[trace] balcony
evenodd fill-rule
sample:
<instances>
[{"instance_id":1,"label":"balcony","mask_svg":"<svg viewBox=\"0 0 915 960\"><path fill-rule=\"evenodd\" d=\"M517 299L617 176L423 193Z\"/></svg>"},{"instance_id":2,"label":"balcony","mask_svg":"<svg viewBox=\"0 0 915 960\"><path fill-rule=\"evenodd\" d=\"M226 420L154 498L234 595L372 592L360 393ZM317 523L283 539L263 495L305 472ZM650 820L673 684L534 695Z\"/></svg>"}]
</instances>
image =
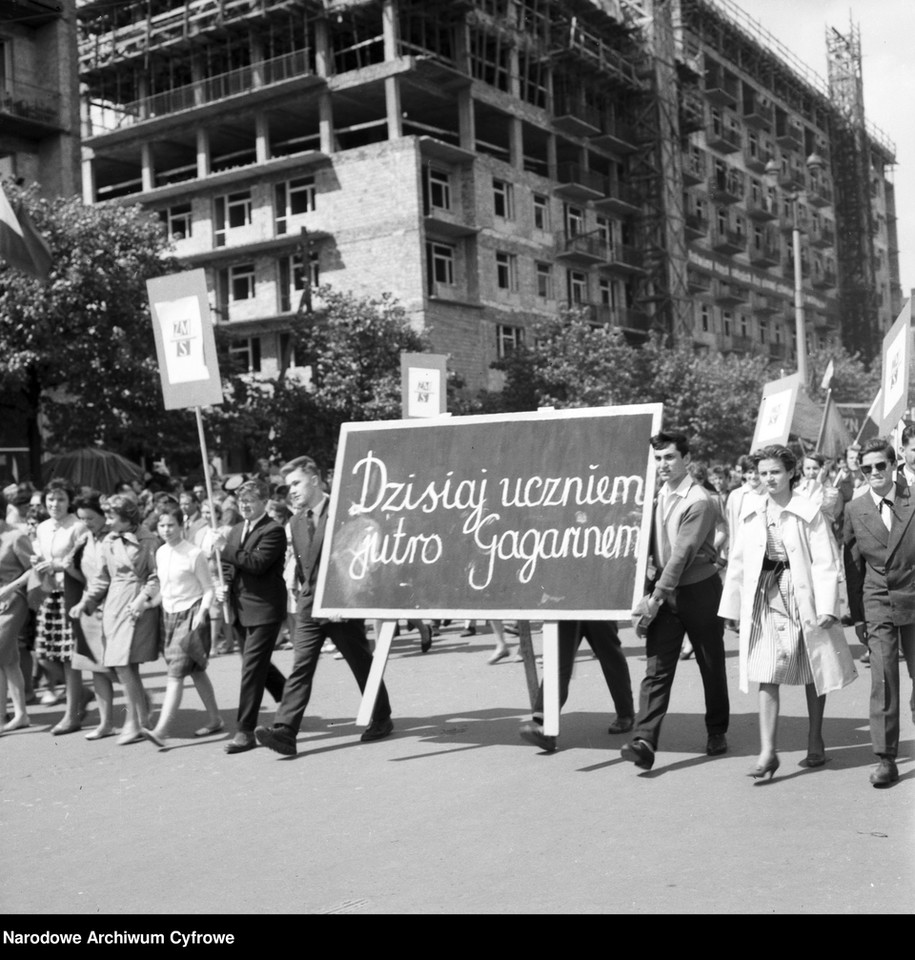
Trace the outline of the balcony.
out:
<instances>
[{"instance_id":1,"label":"balcony","mask_svg":"<svg viewBox=\"0 0 915 960\"><path fill-rule=\"evenodd\" d=\"M712 241L712 247L715 251L729 255L732 255L746 251L748 242L745 234L741 232L731 229L725 229L723 230L718 230L713 234Z\"/></svg>"},{"instance_id":2,"label":"balcony","mask_svg":"<svg viewBox=\"0 0 915 960\"><path fill-rule=\"evenodd\" d=\"M813 276L812 281L812 286L816 289L830 289L835 288L837 284L837 280L835 272L831 270L823 270L822 272Z\"/></svg>"},{"instance_id":3,"label":"balcony","mask_svg":"<svg viewBox=\"0 0 915 960\"><path fill-rule=\"evenodd\" d=\"M651 318L644 312L630 308L620 308L614 307L609 304L586 304L580 303L567 305L573 308L583 309L587 311L590 322L604 326L610 326L631 333L647 334L651 328Z\"/></svg>"},{"instance_id":4,"label":"balcony","mask_svg":"<svg viewBox=\"0 0 915 960\"><path fill-rule=\"evenodd\" d=\"M747 126L768 131L774 122L774 107L755 94L744 100L742 119Z\"/></svg>"},{"instance_id":5,"label":"balcony","mask_svg":"<svg viewBox=\"0 0 915 960\"><path fill-rule=\"evenodd\" d=\"M743 138L740 130L721 123L714 122L706 126L706 143L709 148L727 154L740 150L743 143Z\"/></svg>"},{"instance_id":6,"label":"balcony","mask_svg":"<svg viewBox=\"0 0 915 960\"><path fill-rule=\"evenodd\" d=\"M768 196L748 197L746 204L748 217L753 220L762 222L776 220L778 215L776 203L772 197Z\"/></svg>"},{"instance_id":7,"label":"balcony","mask_svg":"<svg viewBox=\"0 0 915 960\"><path fill-rule=\"evenodd\" d=\"M605 193L603 197L594 200L594 208L601 213L612 213L621 217L629 217L637 214L641 211L642 198L639 191L628 185L620 183L615 177L604 178L604 185Z\"/></svg>"},{"instance_id":8,"label":"balcony","mask_svg":"<svg viewBox=\"0 0 915 960\"><path fill-rule=\"evenodd\" d=\"M633 153L637 150L636 136L633 127L611 114L604 116L600 132L591 138L591 142L597 147L608 150L618 155L625 155Z\"/></svg>"},{"instance_id":9,"label":"balcony","mask_svg":"<svg viewBox=\"0 0 915 960\"><path fill-rule=\"evenodd\" d=\"M824 207L832 205L834 201L833 189L829 183L820 181L809 183L805 192L810 205L816 207Z\"/></svg>"},{"instance_id":10,"label":"balcony","mask_svg":"<svg viewBox=\"0 0 915 960\"><path fill-rule=\"evenodd\" d=\"M736 109L738 93L738 82L736 77L722 73L706 73L705 88L705 96L710 103L720 106L727 106Z\"/></svg>"},{"instance_id":11,"label":"balcony","mask_svg":"<svg viewBox=\"0 0 915 960\"><path fill-rule=\"evenodd\" d=\"M633 246L622 244L614 243L609 246L605 267L615 272L630 275L643 274L645 271L642 252Z\"/></svg>"},{"instance_id":12,"label":"balcony","mask_svg":"<svg viewBox=\"0 0 915 960\"><path fill-rule=\"evenodd\" d=\"M699 92L693 88L681 88L681 97L679 105L679 131L681 136L686 136L690 133L698 131L704 128L706 123L705 105Z\"/></svg>"},{"instance_id":13,"label":"balcony","mask_svg":"<svg viewBox=\"0 0 915 960\"><path fill-rule=\"evenodd\" d=\"M782 149L789 150L800 150L803 146L804 140L802 127L795 123L785 116L777 118L775 138L777 143Z\"/></svg>"},{"instance_id":14,"label":"balcony","mask_svg":"<svg viewBox=\"0 0 915 960\"><path fill-rule=\"evenodd\" d=\"M750 298L750 292L748 288L725 281L719 281L714 298L716 304L725 307L730 307L737 306L748 303Z\"/></svg>"},{"instance_id":15,"label":"balcony","mask_svg":"<svg viewBox=\"0 0 915 960\"><path fill-rule=\"evenodd\" d=\"M755 314L766 316L770 316L778 314L783 311L785 306L784 302L776 298L763 294L751 292L751 308Z\"/></svg>"},{"instance_id":16,"label":"balcony","mask_svg":"<svg viewBox=\"0 0 915 960\"><path fill-rule=\"evenodd\" d=\"M813 227L809 232L810 243L814 246L821 249L834 248L836 241L836 236L833 226L829 223L823 223L818 227Z\"/></svg>"},{"instance_id":17,"label":"balcony","mask_svg":"<svg viewBox=\"0 0 915 960\"><path fill-rule=\"evenodd\" d=\"M768 343L768 351L770 359L775 361L784 360L787 358L787 354L786 345L783 343Z\"/></svg>"},{"instance_id":18,"label":"balcony","mask_svg":"<svg viewBox=\"0 0 915 960\"><path fill-rule=\"evenodd\" d=\"M755 266L765 268L778 265L781 255L780 249L777 244L770 242L763 242L758 244L754 241L749 247L749 262Z\"/></svg>"},{"instance_id":19,"label":"balcony","mask_svg":"<svg viewBox=\"0 0 915 960\"><path fill-rule=\"evenodd\" d=\"M575 137L592 137L601 134L601 117L600 110L596 107L570 95L560 93L554 96L552 115L552 121L555 127L562 132Z\"/></svg>"},{"instance_id":20,"label":"balcony","mask_svg":"<svg viewBox=\"0 0 915 960\"><path fill-rule=\"evenodd\" d=\"M760 352L764 345L758 341L754 340L752 337L740 335L732 335L730 339L730 344L732 351L740 353L747 354Z\"/></svg>"},{"instance_id":21,"label":"balcony","mask_svg":"<svg viewBox=\"0 0 915 960\"><path fill-rule=\"evenodd\" d=\"M745 185L743 177L740 171L731 169L726 171L716 171L707 182L710 199L716 203L726 205L736 203L743 199L745 191Z\"/></svg>"},{"instance_id":22,"label":"balcony","mask_svg":"<svg viewBox=\"0 0 915 960\"><path fill-rule=\"evenodd\" d=\"M563 162L558 165L554 193L558 196L568 200L585 201L601 199L606 195L607 179L604 175L587 169L575 162Z\"/></svg>"},{"instance_id":23,"label":"balcony","mask_svg":"<svg viewBox=\"0 0 915 960\"><path fill-rule=\"evenodd\" d=\"M786 190L803 190L806 178L803 168L796 165L790 164L782 166L777 175L777 182L779 187Z\"/></svg>"},{"instance_id":24,"label":"balcony","mask_svg":"<svg viewBox=\"0 0 915 960\"><path fill-rule=\"evenodd\" d=\"M555 235L556 259L568 263L583 266L590 266L607 263L610 255L610 246L604 236L598 230L582 234L570 234L566 232L560 232Z\"/></svg>"},{"instance_id":25,"label":"balcony","mask_svg":"<svg viewBox=\"0 0 915 960\"><path fill-rule=\"evenodd\" d=\"M701 152L691 152L683 154L682 171L683 179L685 186L691 186L704 182L708 175L708 154Z\"/></svg>"},{"instance_id":26,"label":"balcony","mask_svg":"<svg viewBox=\"0 0 915 960\"><path fill-rule=\"evenodd\" d=\"M0 80L0 115L4 132L29 138L40 138L60 130L60 94L55 91L16 80L4 81Z\"/></svg>"},{"instance_id":27,"label":"balcony","mask_svg":"<svg viewBox=\"0 0 915 960\"><path fill-rule=\"evenodd\" d=\"M690 240L699 239L707 235L709 228L709 223L708 219L693 213L687 213L685 217L685 224L684 229L686 237Z\"/></svg>"},{"instance_id":28,"label":"balcony","mask_svg":"<svg viewBox=\"0 0 915 960\"><path fill-rule=\"evenodd\" d=\"M687 286L690 291L696 293L705 293L710 292L712 285L712 278L706 274L700 272L688 267L687 276Z\"/></svg>"},{"instance_id":29,"label":"balcony","mask_svg":"<svg viewBox=\"0 0 915 960\"><path fill-rule=\"evenodd\" d=\"M769 158L760 147L758 144L752 145L748 144L743 151L743 158L746 165L751 171L764 174Z\"/></svg>"}]
</instances>

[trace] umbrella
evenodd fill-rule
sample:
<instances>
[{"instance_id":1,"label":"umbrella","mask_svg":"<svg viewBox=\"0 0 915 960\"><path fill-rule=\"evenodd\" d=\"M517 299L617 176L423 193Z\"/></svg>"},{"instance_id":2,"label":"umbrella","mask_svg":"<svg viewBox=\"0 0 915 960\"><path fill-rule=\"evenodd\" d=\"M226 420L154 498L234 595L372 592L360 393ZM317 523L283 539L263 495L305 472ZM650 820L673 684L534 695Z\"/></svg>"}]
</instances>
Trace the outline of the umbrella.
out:
<instances>
[{"instance_id":1,"label":"umbrella","mask_svg":"<svg viewBox=\"0 0 915 960\"><path fill-rule=\"evenodd\" d=\"M88 486L107 494L113 493L119 484L136 480L142 481L144 477L143 468L120 455L100 448L86 447L54 456L42 463L42 474L44 482L58 476L70 480L76 487Z\"/></svg>"}]
</instances>

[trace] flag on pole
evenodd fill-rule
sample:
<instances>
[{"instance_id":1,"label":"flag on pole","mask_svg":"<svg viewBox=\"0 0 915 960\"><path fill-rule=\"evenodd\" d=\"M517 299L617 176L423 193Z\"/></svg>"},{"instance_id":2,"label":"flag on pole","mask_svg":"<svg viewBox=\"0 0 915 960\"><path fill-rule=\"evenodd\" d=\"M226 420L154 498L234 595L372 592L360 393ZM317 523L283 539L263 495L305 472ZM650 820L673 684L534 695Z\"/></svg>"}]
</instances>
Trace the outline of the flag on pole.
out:
<instances>
[{"instance_id":1,"label":"flag on pole","mask_svg":"<svg viewBox=\"0 0 915 960\"><path fill-rule=\"evenodd\" d=\"M851 438L842 418L838 407L830 392L827 400L817 441L817 450L828 458L837 459L842 457L846 448L851 445Z\"/></svg>"},{"instance_id":2,"label":"flag on pole","mask_svg":"<svg viewBox=\"0 0 915 960\"><path fill-rule=\"evenodd\" d=\"M822 390L829 390L831 387L831 382L835 375L835 367L834 360L830 359L823 376L820 386Z\"/></svg>"},{"instance_id":3,"label":"flag on pole","mask_svg":"<svg viewBox=\"0 0 915 960\"><path fill-rule=\"evenodd\" d=\"M0 257L10 265L42 281L47 282L53 259L47 243L36 229L21 201L14 210L0 185Z\"/></svg>"}]
</instances>

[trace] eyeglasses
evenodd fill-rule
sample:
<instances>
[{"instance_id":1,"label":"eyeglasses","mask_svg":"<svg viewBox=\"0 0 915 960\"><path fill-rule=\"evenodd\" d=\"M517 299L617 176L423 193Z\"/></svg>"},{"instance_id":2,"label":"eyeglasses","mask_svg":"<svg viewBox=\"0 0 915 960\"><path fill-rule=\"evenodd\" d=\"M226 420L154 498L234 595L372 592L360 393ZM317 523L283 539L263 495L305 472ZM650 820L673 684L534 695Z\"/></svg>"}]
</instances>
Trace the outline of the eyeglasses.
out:
<instances>
[{"instance_id":1,"label":"eyeglasses","mask_svg":"<svg viewBox=\"0 0 915 960\"><path fill-rule=\"evenodd\" d=\"M880 473L885 472L888 466L887 461L880 461L870 465L862 465L860 468L863 474L869 475L874 471Z\"/></svg>"}]
</instances>

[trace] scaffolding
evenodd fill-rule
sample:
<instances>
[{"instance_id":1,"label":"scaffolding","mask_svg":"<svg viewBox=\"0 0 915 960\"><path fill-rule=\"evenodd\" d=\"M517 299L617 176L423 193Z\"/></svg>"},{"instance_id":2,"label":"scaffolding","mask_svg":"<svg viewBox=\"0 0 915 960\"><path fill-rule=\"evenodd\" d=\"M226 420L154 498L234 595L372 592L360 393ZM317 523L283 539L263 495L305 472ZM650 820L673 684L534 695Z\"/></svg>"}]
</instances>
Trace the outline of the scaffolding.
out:
<instances>
[{"instance_id":1,"label":"scaffolding","mask_svg":"<svg viewBox=\"0 0 915 960\"><path fill-rule=\"evenodd\" d=\"M860 36L859 28L852 22L846 35L831 27L826 32L830 95L836 107L832 140L835 158L834 173L838 207L842 210L842 217L838 219L837 256L841 276L840 319L843 341L849 350L860 352L867 362L873 359L880 341L880 330L876 286L874 235L876 227L870 187L871 154L864 110Z\"/></svg>"}]
</instances>

